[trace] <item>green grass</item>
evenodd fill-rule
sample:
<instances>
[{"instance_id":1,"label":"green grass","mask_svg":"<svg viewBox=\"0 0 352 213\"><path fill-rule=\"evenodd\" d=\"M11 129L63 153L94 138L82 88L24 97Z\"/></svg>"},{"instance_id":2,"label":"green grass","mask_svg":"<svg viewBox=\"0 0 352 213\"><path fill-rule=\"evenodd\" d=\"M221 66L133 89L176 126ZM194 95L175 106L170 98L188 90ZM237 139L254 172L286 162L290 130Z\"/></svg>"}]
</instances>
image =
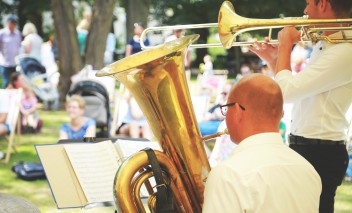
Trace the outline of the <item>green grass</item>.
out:
<instances>
[{"instance_id":1,"label":"green grass","mask_svg":"<svg viewBox=\"0 0 352 213\"><path fill-rule=\"evenodd\" d=\"M65 111L39 111L40 116L43 120L44 124L40 134L27 134L21 135L21 144L17 149L18 153L12 153L9 164L0 164L0 193L5 193L19 196L31 202L38 207L40 211L44 213L49 212L80 212L83 210L77 209L58 210L51 193L47 180L25 181L17 178L15 174L11 171L11 167L17 162L23 161L28 162L39 162L39 160L34 147L35 144L50 144L57 143L59 134L59 128L61 124L69 120ZM103 212L106 210L113 213L113 209L109 208L101 208L97 209L85 210L85 212ZM0 142L0 150L5 150L6 142L2 139Z\"/></svg>"},{"instance_id":2,"label":"green grass","mask_svg":"<svg viewBox=\"0 0 352 213\"><path fill-rule=\"evenodd\" d=\"M39 162L34 146L36 144L49 144L56 143L58 138L58 130L60 125L68 120L66 113L63 111L39 111L40 116L44 122L43 128L41 134L30 135L26 134L21 136L21 144L17 149L18 153L12 153L10 162L7 164L0 164L0 193L6 193L19 196L31 202L40 209L41 212L58 212L62 213L75 212L92 212L90 213L99 212L113 212L113 207L91 209L87 210L75 209L57 210L56 205L52 196L50 189L46 180L28 181L24 181L16 178L15 174L10 170L13 164L20 161L33 162ZM352 212L352 182L344 182L339 188L337 192L335 208L335 213L343 213ZM5 150L5 141L0 139L0 150Z\"/></svg>"}]
</instances>

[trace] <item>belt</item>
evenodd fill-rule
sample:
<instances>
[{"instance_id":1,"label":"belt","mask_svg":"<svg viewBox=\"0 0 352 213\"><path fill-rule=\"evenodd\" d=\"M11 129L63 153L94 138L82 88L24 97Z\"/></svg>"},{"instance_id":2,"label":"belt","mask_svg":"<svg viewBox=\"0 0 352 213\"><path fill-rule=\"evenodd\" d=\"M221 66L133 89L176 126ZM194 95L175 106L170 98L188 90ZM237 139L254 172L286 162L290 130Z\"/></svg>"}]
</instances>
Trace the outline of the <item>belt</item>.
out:
<instances>
[{"instance_id":1,"label":"belt","mask_svg":"<svg viewBox=\"0 0 352 213\"><path fill-rule=\"evenodd\" d=\"M306 137L291 135L290 133L289 138L289 140L290 144L301 145L344 145L345 143L345 141L344 140L338 141L326 140L318 139L304 138Z\"/></svg>"}]
</instances>

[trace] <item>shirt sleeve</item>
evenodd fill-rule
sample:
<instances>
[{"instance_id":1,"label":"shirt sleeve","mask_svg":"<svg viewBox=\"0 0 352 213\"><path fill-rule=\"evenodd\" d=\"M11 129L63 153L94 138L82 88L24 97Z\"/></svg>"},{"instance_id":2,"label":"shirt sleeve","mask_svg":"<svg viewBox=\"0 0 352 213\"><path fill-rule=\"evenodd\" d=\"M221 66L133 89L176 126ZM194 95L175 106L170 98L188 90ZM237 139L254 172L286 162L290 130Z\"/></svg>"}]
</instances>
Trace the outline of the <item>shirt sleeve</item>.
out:
<instances>
[{"instance_id":1,"label":"shirt sleeve","mask_svg":"<svg viewBox=\"0 0 352 213\"><path fill-rule=\"evenodd\" d=\"M245 212L241 202L241 197L246 196L242 193L244 192L240 176L231 170L224 166L218 166L212 169L207 179L204 195L203 213L209 213L220 212L224 213L241 212Z\"/></svg>"},{"instance_id":2,"label":"shirt sleeve","mask_svg":"<svg viewBox=\"0 0 352 213\"><path fill-rule=\"evenodd\" d=\"M148 38L146 38L144 42L145 47L146 46L149 46L150 44L150 42Z\"/></svg>"},{"instance_id":3,"label":"shirt sleeve","mask_svg":"<svg viewBox=\"0 0 352 213\"><path fill-rule=\"evenodd\" d=\"M127 45L132 47L134 42L132 37L128 42Z\"/></svg>"},{"instance_id":4,"label":"shirt sleeve","mask_svg":"<svg viewBox=\"0 0 352 213\"><path fill-rule=\"evenodd\" d=\"M90 118L89 118L87 122L87 126L90 127L96 127L96 121L94 119Z\"/></svg>"},{"instance_id":5,"label":"shirt sleeve","mask_svg":"<svg viewBox=\"0 0 352 213\"><path fill-rule=\"evenodd\" d=\"M344 85L352 81L352 60L349 58L352 53L352 44L343 43L341 44L337 44L325 50L318 57L303 70L296 75L294 75L288 70L282 70L276 75L275 79L280 86L286 103L288 103L301 100L330 90Z\"/></svg>"},{"instance_id":6,"label":"shirt sleeve","mask_svg":"<svg viewBox=\"0 0 352 213\"><path fill-rule=\"evenodd\" d=\"M67 125L69 124L64 123L66 124L61 125L60 130L61 131L68 133L69 126Z\"/></svg>"}]
</instances>

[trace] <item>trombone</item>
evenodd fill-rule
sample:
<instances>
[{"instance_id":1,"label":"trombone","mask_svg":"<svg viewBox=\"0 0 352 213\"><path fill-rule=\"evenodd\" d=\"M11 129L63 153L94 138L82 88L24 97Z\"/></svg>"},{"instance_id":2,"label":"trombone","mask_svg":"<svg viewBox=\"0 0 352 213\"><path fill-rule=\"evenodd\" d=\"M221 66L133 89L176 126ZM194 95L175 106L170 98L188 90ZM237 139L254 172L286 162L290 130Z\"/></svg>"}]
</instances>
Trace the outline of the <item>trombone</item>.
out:
<instances>
[{"instance_id":1,"label":"trombone","mask_svg":"<svg viewBox=\"0 0 352 213\"><path fill-rule=\"evenodd\" d=\"M244 46L253 45L255 41L241 42L236 41L236 37L243 33L258 30L269 30L268 35L270 45L271 44L277 44L279 40L271 40L272 29L278 28L282 28L286 26L290 26L301 27L301 42L311 42L315 43L321 40L324 40L330 43L352 42L352 37L346 35L343 31L348 30L352 30L351 23L352 25L352 19L310 19L306 16L300 17L280 18L274 19L256 19L246 18L236 14L234 7L230 1L224 1L219 11L218 18L218 23L199 24L181 25L172 26L152 27L145 29L142 34L140 41L142 49L152 48L144 45L144 39L147 34L152 31L172 30L181 29L189 29L210 28L217 27L221 43L207 44L193 44L189 46L192 48L201 48L220 47L222 46L228 49L234 46ZM343 37L341 38L331 38L322 34L323 31L342 31ZM347 25L349 26L329 27L324 27L328 24L334 24ZM265 41L258 41L259 43L263 43ZM311 27L316 25L319 27Z\"/></svg>"},{"instance_id":2,"label":"trombone","mask_svg":"<svg viewBox=\"0 0 352 213\"><path fill-rule=\"evenodd\" d=\"M180 29L184 30L191 29L213 28L217 28L218 27L218 23L207 23L203 24L197 24L181 25L169 26L151 27L147 28L142 32L140 40L140 44L142 49L146 49L153 48L149 46L145 46L144 41L148 33L155 31L177 30ZM200 48L217 47L222 47L222 44L220 43L215 43L213 44L192 44L188 47L196 48Z\"/></svg>"}]
</instances>

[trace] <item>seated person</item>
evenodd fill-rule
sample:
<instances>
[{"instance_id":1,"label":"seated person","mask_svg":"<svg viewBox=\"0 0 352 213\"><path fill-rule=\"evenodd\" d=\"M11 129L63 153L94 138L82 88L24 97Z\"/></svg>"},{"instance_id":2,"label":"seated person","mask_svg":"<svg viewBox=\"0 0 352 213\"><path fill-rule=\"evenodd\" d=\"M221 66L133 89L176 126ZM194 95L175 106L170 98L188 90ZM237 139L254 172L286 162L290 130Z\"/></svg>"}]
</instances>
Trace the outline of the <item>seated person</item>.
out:
<instances>
[{"instance_id":1,"label":"seated person","mask_svg":"<svg viewBox=\"0 0 352 213\"><path fill-rule=\"evenodd\" d=\"M42 121L41 121L37 112L36 111L38 100L35 95L31 87L27 85L23 85L23 95L21 99L20 109L21 115L22 130L24 128L24 132L28 133L30 132L35 133L39 132L42 125Z\"/></svg>"},{"instance_id":2,"label":"seated person","mask_svg":"<svg viewBox=\"0 0 352 213\"><path fill-rule=\"evenodd\" d=\"M224 119L225 117L221 114L220 105L225 104L227 100L228 95L231 89L232 85L231 83L224 85L222 92L221 93L221 97L219 98L219 102L215 105L208 111L204 117L203 121L199 122L199 126L202 136L213 134L217 132L220 124Z\"/></svg>"},{"instance_id":3,"label":"seated person","mask_svg":"<svg viewBox=\"0 0 352 213\"><path fill-rule=\"evenodd\" d=\"M73 95L67 100L66 105L66 110L70 118L70 122L68 123L63 124L60 128L60 133L59 138L60 140L65 139L84 139L84 137L93 137L93 139L96 135L96 123L94 119L83 116L84 114L85 106L85 102L83 98L81 96L77 95Z\"/></svg>"},{"instance_id":4,"label":"seated person","mask_svg":"<svg viewBox=\"0 0 352 213\"><path fill-rule=\"evenodd\" d=\"M226 105L221 106L225 119L230 138L237 146L229 157L211 170L207 178L204 193L203 213L212 212L286 212L290 213L303 212L318 212L322 183L319 175L308 161L295 151L285 145L279 132L279 125L283 112L283 97L279 85L269 77L262 74L252 74L242 78L231 91Z\"/></svg>"},{"instance_id":5,"label":"seated person","mask_svg":"<svg viewBox=\"0 0 352 213\"><path fill-rule=\"evenodd\" d=\"M25 79L25 78L22 73L18 72L15 72L11 74L10 82L9 83L6 89L17 89L22 88L23 85L27 84L26 80Z\"/></svg>"},{"instance_id":6,"label":"seated person","mask_svg":"<svg viewBox=\"0 0 352 213\"><path fill-rule=\"evenodd\" d=\"M8 119L9 105L5 103L8 103L8 97L4 90L0 90L0 136L3 136L10 132L10 127L7 121Z\"/></svg>"},{"instance_id":7,"label":"seated person","mask_svg":"<svg viewBox=\"0 0 352 213\"><path fill-rule=\"evenodd\" d=\"M240 68L240 73L238 73L234 81L237 82L245 76L249 75L250 74L254 73L254 71L252 67L248 64L242 64Z\"/></svg>"},{"instance_id":8,"label":"seated person","mask_svg":"<svg viewBox=\"0 0 352 213\"><path fill-rule=\"evenodd\" d=\"M116 132L116 134L128 137L137 138L150 138L150 130L146 119L137 102L136 101L128 91L125 97L125 98L127 102L128 108L127 114L125 116L122 121L122 123L118 128Z\"/></svg>"},{"instance_id":9,"label":"seated person","mask_svg":"<svg viewBox=\"0 0 352 213\"><path fill-rule=\"evenodd\" d=\"M214 75L213 70L213 65L212 61L211 56L207 54L208 55L205 55L203 59L204 63L201 63L200 66L200 71L202 72L203 76L210 76Z\"/></svg>"},{"instance_id":10,"label":"seated person","mask_svg":"<svg viewBox=\"0 0 352 213\"><path fill-rule=\"evenodd\" d=\"M13 106L9 103L13 103L11 101L12 98L15 98L11 95L14 93L8 93L7 90L2 89L1 91L0 89L0 136L5 136L5 135L10 133L11 129L10 123L12 119L11 115L12 116L14 116L14 113L10 114L9 115L10 109L15 106ZM1 159L5 156L3 152L0 151L0 159Z\"/></svg>"}]
</instances>

